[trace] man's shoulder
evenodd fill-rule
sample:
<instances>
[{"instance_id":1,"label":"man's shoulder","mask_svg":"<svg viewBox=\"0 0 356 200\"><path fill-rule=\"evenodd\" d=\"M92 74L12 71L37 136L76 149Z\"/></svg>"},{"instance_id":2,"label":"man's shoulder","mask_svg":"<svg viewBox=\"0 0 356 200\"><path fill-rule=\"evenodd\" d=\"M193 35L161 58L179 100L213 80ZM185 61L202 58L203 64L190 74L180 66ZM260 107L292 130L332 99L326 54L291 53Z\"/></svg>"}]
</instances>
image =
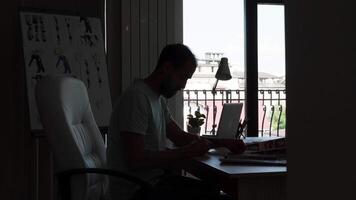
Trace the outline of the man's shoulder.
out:
<instances>
[{"instance_id":1,"label":"man's shoulder","mask_svg":"<svg viewBox=\"0 0 356 200\"><path fill-rule=\"evenodd\" d=\"M130 95L128 96L134 95L145 94L145 89L143 83L140 81L137 81L133 82L130 86L125 89L121 95L121 96L125 96Z\"/></svg>"},{"instance_id":2,"label":"man's shoulder","mask_svg":"<svg viewBox=\"0 0 356 200\"><path fill-rule=\"evenodd\" d=\"M128 97L138 96L145 97L152 100L155 99L159 99L160 97L160 95L158 95L152 91L152 89L148 87L148 86L143 80L139 79L140 80L136 80L125 90L124 91L121 96L130 96Z\"/></svg>"},{"instance_id":3,"label":"man's shoulder","mask_svg":"<svg viewBox=\"0 0 356 200\"><path fill-rule=\"evenodd\" d=\"M129 87L125 89L118 99L116 103L118 105L114 107L120 107L120 109L124 109L122 108L125 107L127 108L131 106L128 106L132 104L136 104L139 102L147 102L147 103L151 101L150 95L148 94L143 85L140 84L142 83L137 82L133 82Z\"/></svg>"}]
</instances>

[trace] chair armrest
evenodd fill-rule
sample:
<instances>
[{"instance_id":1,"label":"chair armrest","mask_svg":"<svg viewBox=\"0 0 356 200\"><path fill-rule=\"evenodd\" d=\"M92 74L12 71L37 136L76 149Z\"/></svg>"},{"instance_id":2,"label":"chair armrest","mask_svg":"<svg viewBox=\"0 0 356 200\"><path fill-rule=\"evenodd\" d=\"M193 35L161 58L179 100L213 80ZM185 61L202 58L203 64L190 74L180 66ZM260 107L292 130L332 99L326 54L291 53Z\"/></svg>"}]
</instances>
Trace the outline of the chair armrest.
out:
<instances>
[{"instance_id":1,"label":"chair armrest","mask_svg":"<svg viewBox=\"0 0 356 200\"><path fill-rule=\"evenodd\" d=\"M62 199L70 199L70 188L69 183L70 179L73 175L84 174L92 173L99 174L107 175L115 177L122 178L137 184L141 187L142 192L148 191L152 189L152 185L149 183L141 179L126 173L114 170L107 169L101 168L78 168L76 169L72 169L56 173L57 174L54 175L58 177L58 181L61 192L64 198Z\"/></svg>"}]
</instances>

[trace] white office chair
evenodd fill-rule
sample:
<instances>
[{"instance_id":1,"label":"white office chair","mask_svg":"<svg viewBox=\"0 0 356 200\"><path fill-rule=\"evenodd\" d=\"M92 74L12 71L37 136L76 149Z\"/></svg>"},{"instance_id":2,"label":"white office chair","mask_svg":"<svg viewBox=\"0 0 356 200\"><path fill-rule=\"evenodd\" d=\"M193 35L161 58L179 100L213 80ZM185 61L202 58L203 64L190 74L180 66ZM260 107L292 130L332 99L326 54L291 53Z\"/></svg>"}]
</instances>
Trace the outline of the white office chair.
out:
<instances>
[{"instance_id":1,"label":"white office chair","mask_svg":"<svg viewBox=\"0 0 356 200\"><path fill-rule=\"evenodd\" d=\"M137 178L121 172L105 169L106 161L105 147L104 142L93 116L88 96L86 87L82 81L74 78L62 76L45 76L36 86L36 98L38 109L44 130L54 154L56 177L58 181L58 190L61 199L89 200L106 199L108 195L106 194L108 182L106 175L111 175L123 178L136 183L140 185L145 190L150 188L149 184Z\"/></svg>"}]
</instances>

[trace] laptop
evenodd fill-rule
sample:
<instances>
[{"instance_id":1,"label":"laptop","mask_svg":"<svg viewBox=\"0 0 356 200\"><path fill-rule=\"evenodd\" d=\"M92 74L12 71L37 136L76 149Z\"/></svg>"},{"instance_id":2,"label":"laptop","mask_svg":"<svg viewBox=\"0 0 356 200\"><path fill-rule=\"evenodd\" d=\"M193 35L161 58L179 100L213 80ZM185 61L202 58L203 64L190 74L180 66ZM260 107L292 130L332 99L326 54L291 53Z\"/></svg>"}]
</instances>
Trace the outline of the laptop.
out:
<instances>
[{"instance_id":1,"label":"laptop","mask_svg":"<svg viewBox=\"0 0 356 200\"><path fill-rule=\"evenodd\" d=\"M218 128L216 133L216 137L219 138L225 138L234 139L239 125L241 113L242 113L243 103L227 103L223 104L223 107L219 121Z\"/></svg>"}]
</instances>

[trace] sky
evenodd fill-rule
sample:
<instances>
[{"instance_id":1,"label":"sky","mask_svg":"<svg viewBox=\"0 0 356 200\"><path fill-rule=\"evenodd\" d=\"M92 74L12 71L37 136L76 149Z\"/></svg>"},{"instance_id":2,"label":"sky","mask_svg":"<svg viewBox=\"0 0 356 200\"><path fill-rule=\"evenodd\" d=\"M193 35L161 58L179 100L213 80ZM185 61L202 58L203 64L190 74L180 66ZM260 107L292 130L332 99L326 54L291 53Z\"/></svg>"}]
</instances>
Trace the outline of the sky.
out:
<instances>
[{"instance_id":1,"label":"sky","mask_svg":"<svg viewBox=\"0 0 356 200\"><path fill-rule=\"evenodd\" d=\"M243 0L183 0L183 39L185 44L189 46L197 58L204 58L205 52L222 52L228 59L234 70L244 71L244 35ZM267 5L259 5L258 10L258 53L259 71L273 74L279 76L284 76L285 72L284 19L284 10L283 6Z\"/></svg>"}]
</instances>

